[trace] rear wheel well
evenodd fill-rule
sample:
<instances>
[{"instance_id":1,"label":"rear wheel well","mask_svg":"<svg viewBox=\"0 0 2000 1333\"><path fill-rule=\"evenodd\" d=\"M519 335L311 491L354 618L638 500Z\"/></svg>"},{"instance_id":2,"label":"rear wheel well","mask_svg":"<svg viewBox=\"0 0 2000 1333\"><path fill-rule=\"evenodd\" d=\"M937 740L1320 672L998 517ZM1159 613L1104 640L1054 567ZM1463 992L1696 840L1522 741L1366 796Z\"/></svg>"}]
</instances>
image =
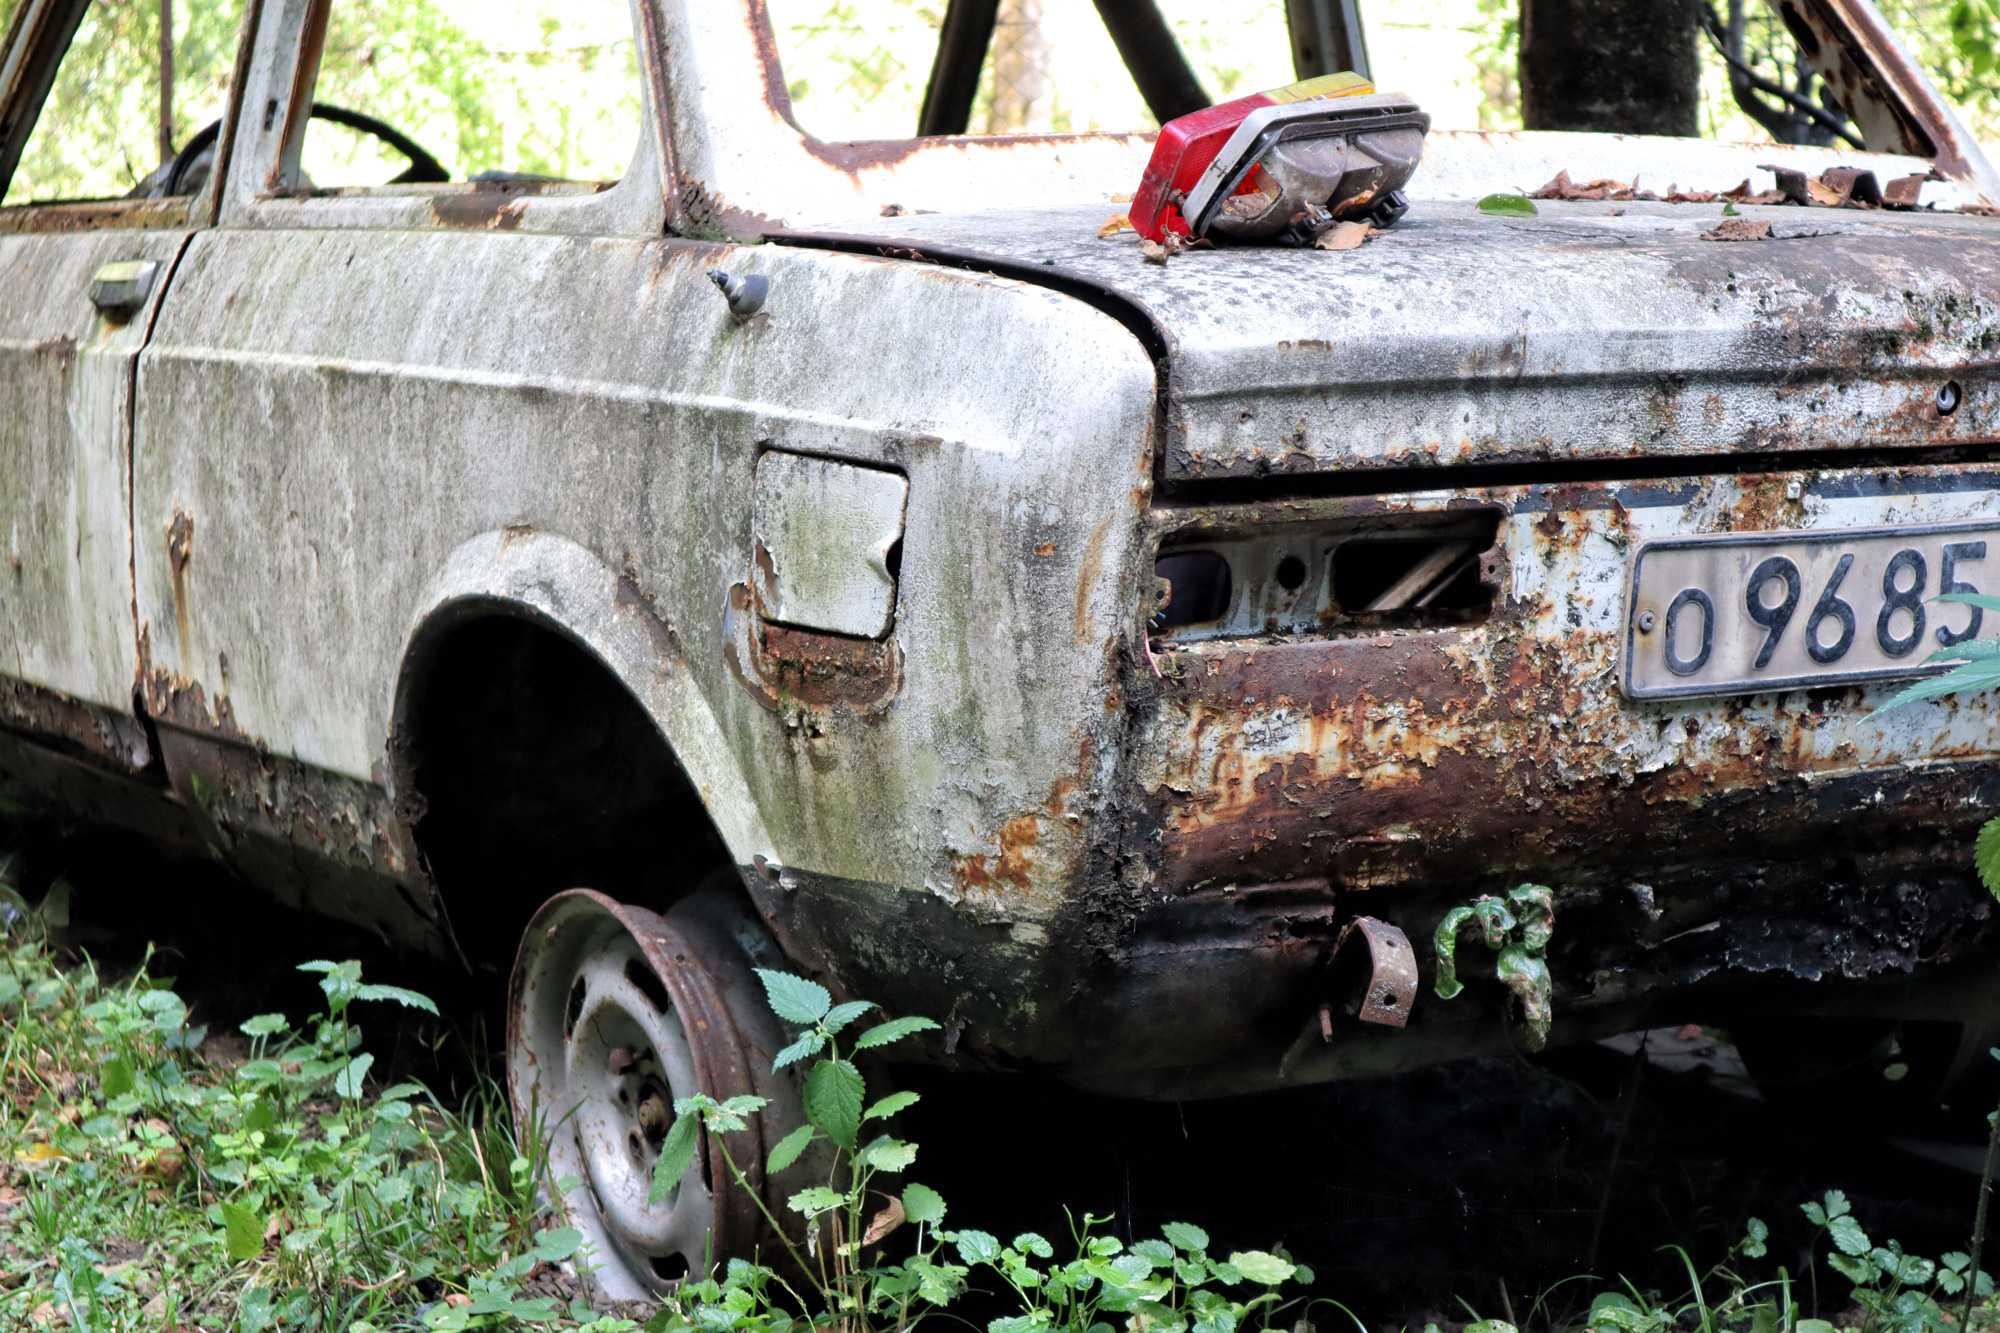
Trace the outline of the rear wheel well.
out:
<instances>
[{"instance_id":1,"label":"rear wheel well","mask_svg":"<svg viewBox=\"0 0 2000 1333\"><path fill-rule=\"evenodd\" d=\"M661 912L730 857L696 791L651 715L604 661L563 631L524 615L481 610L461 613L422 635L403 668L392 754L405 813L446 904L459 945L476 970L504 972L512 962L521 931L540 903L560 890L584 886Z\"/></svg>"}]
</instances>

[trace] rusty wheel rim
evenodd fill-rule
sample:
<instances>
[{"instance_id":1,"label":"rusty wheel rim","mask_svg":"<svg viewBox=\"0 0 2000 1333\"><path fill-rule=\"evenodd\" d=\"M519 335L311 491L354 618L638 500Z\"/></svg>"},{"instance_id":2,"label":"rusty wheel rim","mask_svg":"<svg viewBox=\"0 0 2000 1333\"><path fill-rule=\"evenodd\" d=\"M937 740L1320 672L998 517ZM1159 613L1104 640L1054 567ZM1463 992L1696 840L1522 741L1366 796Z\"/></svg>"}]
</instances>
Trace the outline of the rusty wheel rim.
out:
<instances>
[{"instance_id":1,"label":"rusty wheel rim","mask_svg":"<svg viewBox=\"0 0 2000 1333\"><path fill-rule=\"evenodd\" d=\"M658 1149L673 1121L672 1102L698 1091L722 1099L750 1089L747 1055L699 955L674 927L654 914L583 889L550 898L525 932L509 991L509 1093L524 1139L538 1134L546 1150L547 1181L573 1183L561 1197L562 1208L589 1248L579 1263L600 1299L627 1300L653 1297L683 1276L704 1271L754 1224L740 1191L715 1188L728 1180L719 1144L708 1135L687 1172L659 1204L648 1201ZM730 1148L739 1162L761 1160L753 1134Z\"/></svg>"}]
</instances>

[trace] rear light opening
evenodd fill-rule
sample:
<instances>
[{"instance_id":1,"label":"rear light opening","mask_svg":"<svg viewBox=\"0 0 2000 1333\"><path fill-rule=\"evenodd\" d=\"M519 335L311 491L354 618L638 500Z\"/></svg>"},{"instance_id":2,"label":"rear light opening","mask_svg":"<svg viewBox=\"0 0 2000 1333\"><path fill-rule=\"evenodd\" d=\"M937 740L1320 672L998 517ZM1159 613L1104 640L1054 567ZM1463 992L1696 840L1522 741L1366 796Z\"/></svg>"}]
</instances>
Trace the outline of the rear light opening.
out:
<instances>
[{"instance_id":1,"label":"rear light opening","mask_svg":"<svg viewBox=\"0 0 2000 1333\"><path fill-rule=\"evenodd\" d=\"M1370 632L1385 627L1431 628L1477 623L1489 614L1495 593L1487 578L1486 555L1494 549L1500 516L1498 510L1456 511L1353 522L1339 527L1294 528L1206 538L1164 548L1156 561L1156 601L1149 632L1156 643L1231 637L1329 635Z\"/></svg>"}]
</instances>

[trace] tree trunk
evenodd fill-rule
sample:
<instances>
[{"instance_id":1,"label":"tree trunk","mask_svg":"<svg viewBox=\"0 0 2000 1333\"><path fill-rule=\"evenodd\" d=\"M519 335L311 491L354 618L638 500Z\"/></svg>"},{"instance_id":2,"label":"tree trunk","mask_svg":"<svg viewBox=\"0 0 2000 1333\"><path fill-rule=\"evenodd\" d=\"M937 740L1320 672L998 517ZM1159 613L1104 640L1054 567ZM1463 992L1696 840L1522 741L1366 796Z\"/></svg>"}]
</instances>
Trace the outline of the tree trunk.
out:
<instances>
[{"instance_id":1,"label":"tree trunk","mask_svg":"<svg viewBox=\"0 0 2000 1333\"><path fill-rule=\"evenodd\" d=\"M1700 80L1698 52L1698 0L1521 0L1520 73L1524 125L1528 129L1614 132L1690 136L1697 134Z\"/></svg>"},{"instance_id":2,"label":"tree trunk","mask_svg":"<svg viewBox=\"0 0 2000 1333\"><path fill-rule=\"evenodd\" d=\"M992 79L985 134L1010 134L1051 130L1048 70L1049 44L1042 26L1042 0L1000 0L994 28L990 54Z\"/></svg>"}]
</instances>

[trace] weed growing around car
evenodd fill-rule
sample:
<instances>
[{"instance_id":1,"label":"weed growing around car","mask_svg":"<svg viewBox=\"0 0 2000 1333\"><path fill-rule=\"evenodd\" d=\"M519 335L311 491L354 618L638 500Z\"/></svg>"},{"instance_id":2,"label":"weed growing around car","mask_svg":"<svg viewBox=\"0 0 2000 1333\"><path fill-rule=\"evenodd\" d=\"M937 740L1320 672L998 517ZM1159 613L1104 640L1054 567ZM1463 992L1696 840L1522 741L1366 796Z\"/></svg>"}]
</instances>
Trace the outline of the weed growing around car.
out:
<instances>
[{"instance_id":1,"label":"weed growing around car","mask_svg":"<svg viewBox=\"0 0 2000 1333\"><path fill-rule=\"evenodd\" d=\"M805 1124L775 1147L768 1170L796 1160L816 1142L833 1149L829 1179L788 1199L790 1230L811 1240L765 1265L733 1261L680 1286L661 1309L592 1310L576 1273L592 1262L578 1235L547 1212L543 1163L518 1151L504 1099L489 1082L459 1107L447 1107L417 1082L378 1086L359 1022L395 1008L430 1009L423 995L367 982L354 962L310 961L323 995L322 1011L303 1023L272 1013L242 1023L242 1042L211 1040L166 979L141 969L113 980L88 958L52 949L16 897L0 896L0 1328L111 1331L585 1329L595 1333L900 1333L931 1317L962 1326L968 1292L1001 1304L986 1333L1372 1333L1279 1248L1215 1252L1201 1227L1176 1222L1131 1245L1101 1231L1107 1219L1081 1215L1059 1239L946 1228L947 1201L911 1177L919 1147L884 1130L915 1094L871 1094L853 1056L929 1026L914 1017L855 1026L874 1005L840 1004L804 978L765 974L772 1009L798 1033L781 1062L807 1062ZM1682 1252L1686 1286L1662 1293L1583 1275L1551 1290L1525 1312L1522 1328L1630 1333L1948 1333L2000 1329L1991 1280L1962 1252L1929 1259L1868 1235L1842 1195L1833 1191L1804 1209L1818 1236L1799 1273L1773 1261L1761 1221L1705 1272ZM685 1097L655 1176L670 1185L685 1167L699 1122L725 1132L760 1104ZM1469 1333L1515 1333L1468 1303L1449 1327Z\"/></svg>"},{"instance_id":2,"label":"weed growing around car","mask_svg":"<svg viewBox=\"0 0 2000 1333\"><path fill-rule=\"evenodd\" d=\"M243 1023L248 1058L218 1059L168 982L145 971L112 983L89 959L60 960L30 931L15 931L0 952L0 1141L8 1167L0 1193L0 1328L101 1330L454 1329L518 1322L589 1326L604 1333L638 1327L627 1319L598 1320L558 1265L575 1254L578 1236L537 1216L534 1162L517 1154L503 1101L491 1085L454 1112L413 1082L375 1089L357 1018L385 1005L431 1008L420 994L363 982L358 964L313 961L326 1007L301 1027L274 1013Z\"/></svg>"}]
</instances>

